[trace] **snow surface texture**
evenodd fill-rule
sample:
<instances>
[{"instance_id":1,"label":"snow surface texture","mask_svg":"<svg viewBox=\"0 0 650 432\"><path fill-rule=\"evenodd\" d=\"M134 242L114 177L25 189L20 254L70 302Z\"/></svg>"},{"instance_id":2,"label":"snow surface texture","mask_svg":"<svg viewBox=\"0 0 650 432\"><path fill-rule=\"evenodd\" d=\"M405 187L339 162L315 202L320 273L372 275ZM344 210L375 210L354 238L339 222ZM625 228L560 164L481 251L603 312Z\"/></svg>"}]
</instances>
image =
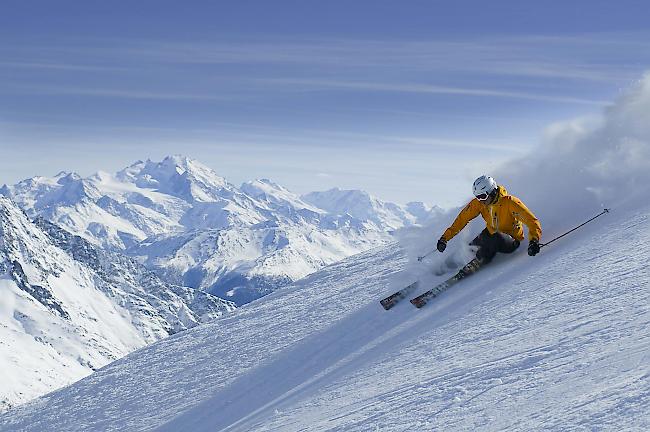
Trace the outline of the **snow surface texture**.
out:
<instances>
[{"instance_id":1,"label":"snow surface texture","mask_svg":"<svg viewBox=\"0 0 650 432\"><path fill-rule=\"evenodd\" d=\"M266 179L248 182L237 188L198 161L175 155L160 162L138 162L115 174L100 172L86 179L64 171L53 178L37 177L0 189L0 193L13 198L31 217L40 216L98 245L136 257L168 282L202 289L240 304L247 303L343 258L392 241L389 231L406 226L425 222L440 211L418 203L401 206L383 202L361 191L334 190L310 194L302 198Z\"/></svg>"},{"instance_id":2,"label":"snow surface texture","mask_svg":"<svg viewBox=\"0 0 650 432\"><path fill-rule=\"evenodd\" d=\"M0 196L0 383L0 411L75 381L131 351L234 309L233 304L205 293L165 283L132 259L113 253L98 250L83 239L72 235L50 223L41 220L38 227L7 198Z\"/></svg>"}]
</instances>

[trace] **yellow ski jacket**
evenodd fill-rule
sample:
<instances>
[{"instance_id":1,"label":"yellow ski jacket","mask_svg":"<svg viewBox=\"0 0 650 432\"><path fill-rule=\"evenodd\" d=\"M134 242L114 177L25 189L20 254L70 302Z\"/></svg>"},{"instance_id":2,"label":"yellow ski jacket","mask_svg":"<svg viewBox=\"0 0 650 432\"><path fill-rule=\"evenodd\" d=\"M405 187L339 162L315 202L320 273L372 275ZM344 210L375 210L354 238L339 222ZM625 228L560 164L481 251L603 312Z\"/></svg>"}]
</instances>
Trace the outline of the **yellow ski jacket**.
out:
<instances>
[{"instance_id":1,"label":"yellow ski jacket","mask_svg":"<svg viewBox=\"0 0 650 432\"><path fill-rule=\"evenodd\" d=\"M502 186L498 186L497 195L495 202L489 205L482 204L477 198L472 199L459 214L450 227L444 232L443 237L446 241L450 240L456 235L474 218L481 214L486 223L488 231L492 234L499 232L507 234L520 241L524 240L524 235L522 221L528 227L529 233L529 240L535 240L539 241L541 238L541 225L539 221L531 211L525 206L521 200L514 196L508 194L506 189Z\"/></svg>"}]
</instances>

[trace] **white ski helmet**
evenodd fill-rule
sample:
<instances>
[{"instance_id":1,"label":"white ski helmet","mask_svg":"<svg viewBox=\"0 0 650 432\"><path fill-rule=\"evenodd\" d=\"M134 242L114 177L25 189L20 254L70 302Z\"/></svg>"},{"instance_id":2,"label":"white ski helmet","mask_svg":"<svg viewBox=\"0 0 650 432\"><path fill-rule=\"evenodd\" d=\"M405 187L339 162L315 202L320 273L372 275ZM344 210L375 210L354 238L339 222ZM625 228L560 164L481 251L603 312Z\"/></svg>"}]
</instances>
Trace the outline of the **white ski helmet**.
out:
<instances>
[{"instance_id":1,"label":"white ski helmet","mask_svg":"<svg viewBox=\"0 0 650 432\"><path fill-rule=\"evenodd\" d=\"M473 184L473 192L474 196L484 201L489 196L495 192L498 186L495 180L491 177L486 175L482 175L475 180Z\"/></svg>"}]
</instances>

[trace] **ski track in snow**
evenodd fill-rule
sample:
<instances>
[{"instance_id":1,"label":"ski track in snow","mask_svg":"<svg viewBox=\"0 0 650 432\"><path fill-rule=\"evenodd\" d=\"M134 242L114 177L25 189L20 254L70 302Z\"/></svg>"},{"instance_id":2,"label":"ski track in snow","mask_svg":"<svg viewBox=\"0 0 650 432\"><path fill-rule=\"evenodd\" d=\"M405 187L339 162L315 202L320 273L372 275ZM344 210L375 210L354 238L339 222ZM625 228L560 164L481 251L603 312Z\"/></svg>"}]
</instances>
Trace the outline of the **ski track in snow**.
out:
<instances>
[{"instance_id":1,"label":"ski track in snow","mask_svg":"<svg viewBox=\"0 0 650 432\"><path fill-rule=\"evenodd\" d=\"M341 262L214 322L174 336L136 352L104 368L80 382L0 416L0 430L46 430L269 431L590 430L650 431L650 271L646 265L650 249L649 209L640 213L615 215L545 249L538 257L528 258L523 247L512 257L498 257L493 264L447 291L419 311L404 301L390 311L384 311L377 301L393 289L388 285L405 263L402 254L387 249L377 250Z\"/></svg>"}]
</instances>

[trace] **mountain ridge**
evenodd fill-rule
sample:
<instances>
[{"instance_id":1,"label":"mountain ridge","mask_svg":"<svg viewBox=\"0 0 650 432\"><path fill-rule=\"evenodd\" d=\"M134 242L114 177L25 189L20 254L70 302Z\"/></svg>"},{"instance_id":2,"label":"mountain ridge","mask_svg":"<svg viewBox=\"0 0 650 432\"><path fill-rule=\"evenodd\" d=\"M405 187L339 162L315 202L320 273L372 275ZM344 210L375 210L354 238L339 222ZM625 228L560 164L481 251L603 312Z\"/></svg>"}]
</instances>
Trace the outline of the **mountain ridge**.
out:
<instances>
[{"instance_id":1,"label":"mountain ridge","mask_svg":"<svg viewBox=\"0 0 650 432\"><path fill-rule=\"evenodd\" d=\"M300 196L267 179L252 180L237 187L200 162L181 155L167 156L161 161L138 161L114 174L100 171L86 178L73 173L61 172L54 177L34 177L3 188L1 193L13 199L32 217L42 217L99 246L131 256L171 283L199 289L230 299L240 306L341 259L393 241L390 233L402 227L425 222L440 213L440 209L422 204L403 206L384 202L362 191L333 190ZM338 205L329 205L329 201L335 201L338 194Z\"/></svg>"},{"instance_id":2,"label":"mountain ridge","mask_svg":"<svg viewBox=\"0 0 650 432\"><path fill-rule=\"evenodd\" d=\"M0 409L4 409L76 380L135 349L210 320L234 309L234 304L193 289L168 284L131 258L112 252L98 249L87 241L41 218L32 223L24 211L16 207L8 198L0 196L0 292L4 306L0 312L0 331L3 343L0 365L7 377L0 393Z\"/></svg>"}]
</instances>

